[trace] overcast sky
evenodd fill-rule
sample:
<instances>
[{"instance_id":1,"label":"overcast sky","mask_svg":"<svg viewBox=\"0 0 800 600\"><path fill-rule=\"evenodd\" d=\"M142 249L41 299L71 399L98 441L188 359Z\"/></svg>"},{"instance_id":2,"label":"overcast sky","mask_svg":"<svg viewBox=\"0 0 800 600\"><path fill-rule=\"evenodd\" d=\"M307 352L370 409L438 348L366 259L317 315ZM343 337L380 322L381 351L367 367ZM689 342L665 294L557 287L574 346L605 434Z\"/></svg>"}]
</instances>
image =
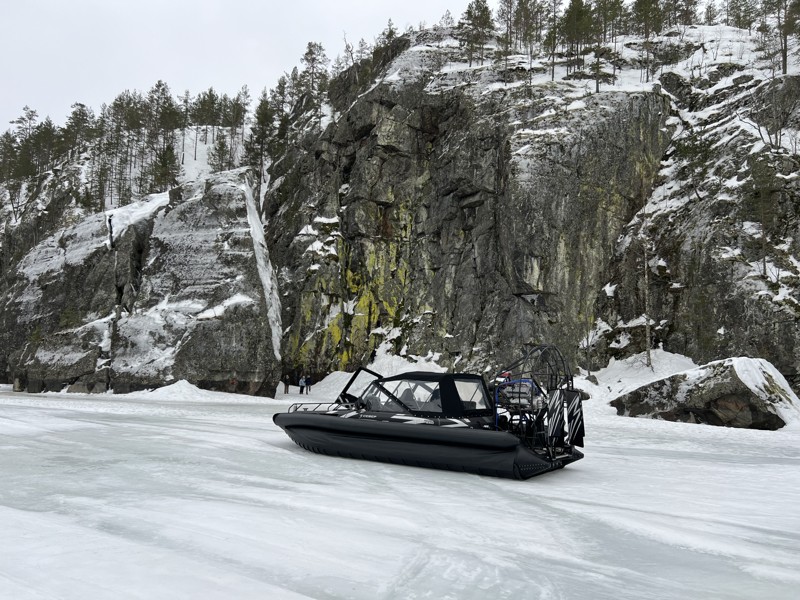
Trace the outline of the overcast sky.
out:
<instances>
[{"instance_id":1,"label":"overcast sky","mask_svg":"<svg viewBox=\"0 0 800 600\"><path fill-rule=\"evenodd\" d=\"M298 64L308 41L322 42L331 61L342 52L344 33L355 44L362 37L372 44L390 18L401 32L409 25L437 23L448 8L456 20L463 12L469 0L402 0L391 2L369 0L0 0L0 132L13 128L8 122L20 116L25 104L38 111L40 121L48 114L57 125L63 125L73 103L81 102L98 112L102 103L110 103L121 91L137 89L145 93L160 79L166 82L175 96L187 89L194 95L212 86L219 92L233 95L246 83L254 100L264 87L272 88L280 75Z\"/></svg>"}]
</instances>

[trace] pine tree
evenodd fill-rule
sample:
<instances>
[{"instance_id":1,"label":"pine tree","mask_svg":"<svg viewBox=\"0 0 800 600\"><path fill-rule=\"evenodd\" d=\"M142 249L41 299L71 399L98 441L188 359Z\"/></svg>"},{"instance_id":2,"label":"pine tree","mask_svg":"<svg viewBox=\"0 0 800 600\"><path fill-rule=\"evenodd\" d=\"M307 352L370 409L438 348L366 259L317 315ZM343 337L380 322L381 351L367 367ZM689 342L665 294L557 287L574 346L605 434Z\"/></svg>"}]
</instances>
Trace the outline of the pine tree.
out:
<instances>
[{"instance_id":1,"label":"pine tree","mask_svg":"<svg viewBox=\"0 0 800 600\"><path fill-rule=\"evenodd\" d=\"M5 131L0 138L0 183L10 181L13 176L18 153L18 144L16 138L10 131Z\"/></svg>"},{"instance_id":2,"label":"pine tree","mask_svg":"<svg viewBox=\"0 0 800 600\"><path fill-rule=\"evenodd\" d=\"M658 0L634 0L632 17L633 16L634 22L638 25L643 36L648 41L651 35L660 33L663 21L663 14Z\"/></svg>"},{"instance_id":3,"label":"pine tree","mask_svg":"<svg viewBox=\"0 0 800 600\"><path fill-rule=\"evenodd\" d=\"M31 137L34 159L37 166L37 173L41 174L50 168L55 158L54 152L57 146L59 134L59 130L48 116L45 120L36 126Z\"/></svg>"},{"instance_id":4,"label":"pine tree","mask_svg":"<svg viewBox=\"0 0 800 600\"><path fill-rule=\"evenodd\" d=\"M168 170L165 161L170 160L175 160L174 150L175 132L181 125L181 111L171 94L169 86L160 79L148 93L146 100L147 115L146 136L146 142L149 156L144 159L150 162L152 175L149 189L153 191L164 191L172 182L168 180Z\"/></svg>"},{"instance_id":5,"label":"pine tree","mask_svg":"<svg viewBox=\"0 0 800 600\"><path fill-rule=\"evenodd\" d=\"M571 61L577 67L577 61L581 60L582 67L582 50L590 36L592 23L591 16L590 7L581 0L571 0L563 16L562 23L562 32L564 40L570 53L575 58Z\"/></svg>"},{"instance_id":6,"label":"pine tree","mask_svg":"<svg viewBox=\"0 0 800 600\"><path fill-rule=\"evenodd\" d=\"M728 13L731 25L740 29L746 29L750 32L758 14L758 8L755 0L730 0L727 5L728 7Z\"/></svg>"},{"instance_id":7,"label":"pine tree","mask_svg":"<svg viewBox=\"0 0 800 600\"><path fill-rule=\"evenodd\" d=\"M276 114L281 114L289 111L291 107L288 102L288 90L287 92L288 81L285 75L281 75L278 79L275 88L272 89L269 94L269 98L270 106Z\"/></svg>"},{"instance_id":8,"label":"pine tree","mask_svg":"<svg viewBox=\"0 0 800 600\"><path fill-rule=\"evenodd\" d=\"M22 208L21 203L21 182L15 179L15 173L17 168L18 152L18 143L15 137L10 131L6 131L0 138L0 183L5 183L5 187L6 195L0 194L0 201L7 205L10 210L12 216L15 222L20 218Z\"/></svg>"},{"instance_id":9,"label":"pine tree","mask_svg":"<svg viewBox=\"0 0 800 600\"><path fill-rule=\"evenodd\" d=\"M203 142L207 144L208 138L208 127L212 126L212 139L214 136L214 131L219 121L219 111L220 98L212 87L206 91L198 94L192 106L191 115L192 120L196 125L204 127L204 133Z\"/></svg>"},{"instance_id":10,"label":"pine tree","mask_svg":"<svg viewBox=\"0 0 800 600\"><path fill-rule=\"evenodd\" d=\"M245 161L251 166L258 169L260 175L263 179L265 172L265 164L270 142L275 133L275 111L265 88L260 96L254 112L252 129L245 145Z\"/></svg>"},{"instance_id":11,"label":"pine tree","mask_svg":"<svg viewBox=\"0 0 800 600\"><path fill-rule=\"evenodd\" d=\"M511 51L512 46L514 42L515 24L515 15L517 7L517 0L499 0L497 15L498 22L503 32L502 42L503 46L503 51L506 56L506 69L507 67L507 58Z\"/></svg>"},{"instance_id":12,"label":"pine tree","mask_svg":"<svg viewBox=\"0 0 800 600\"><path fill-rule=\"evenodd\" d=\"M787 74L788 70L788 55L789 41L790 37L797 34L799 29L800 5L796 0L763 0L765 7L765 11L769 10L776 20L776 30L778 38L782 74Z\"/></svg>"},{"instance_id":13,"label":"pine tree","mask_svg":"<svg viewBox=\"0 0 800 600\"><path fill-rule=\"evenodd\" d=\"M76 151L87 139L91 134L91 130L94 124L94 115L93 111L81 103L75 103L71 106L72 110L65 126L62 130L62 135L66 148L70 151Z\"/></svg>"},{"instance_id":14,"label":"pine tree","mask_svg":"<svg viewBox=\"0 0 800 600\"><path fill-rule=\"evenodd\" d=\"M299 69L294 67L286 80L286 90L287 106L289 111L294 110L301 96L305 92Z\"/></svg>"},{"instance_id":15,"label":"pine tree","mask_svg":"<svg viewBox=\"0 0 800 600\"><path fill-rule=\"evenodd\" d=\"M517 1L513 17L517 43L522 45L525 50L532 58L533 50L535 23L534 13L536 0L519 0Z\"/></svg>"},{"instance_id":16,"label":"pine tree","mask_svg":"<svg viewBox=\"0 0 800 600\"><path fill-rule=\"evenodd\" d=\"M174 150L175 134L181 123L181 110L173 98L168 85L160 79L148 92L145 102L145 148L142 148L142 178L139 191L156 192L164 191L170 183L168 175L169 169L165 161L175 160Z\"/></svg>"},{"instance_id":17,"label":"pine tree","mask_svg":"<svg viewBox=\"0 0 800 600\"><path fill-rule=\"evenodd\" d=\"M371 57L373 50L370 44L363 39L365 38L360 38L357 50L356 51L356 58L357 62L362 61Z\"/></svg>"},{"instance_id":18,"label":"pine tree","mask_svg":"<svg viewBox=\"0 0 800 600\"><path fill-rule=\"evenodd\" d=\"M32 135L38 119L38 112L27 105L23 107L23 115L9 122L17 127L16 128L18 139L22 140L26 139Z\"/></svg>"},{"instance_id":19,"label":"pine tree","mask_svg":"<svg viewBox=\"0 0 800 600\"><path fill-rule=\"evenodd\" d=\"M698 22L698 11L699 9L698 0L678 0L678 12L677 14L678 24L686 26L692 25Z\"/></svg>"},{"instance_id":20,"label":"pine tree","mask_svg":"<svg viewBox=\"0 0 800 600\"><path fill-rule=\"evenodd\" d=\"M651 35L660 33L663 23L663 12L658 0L634 0L632 15L635 23L639 26L641 33L645 39L644 48L645 52L644 69L644 81L650 81L650 44L649 42Z\"/></svg>"},{"instance_id":21,"label":"pine tree","mask_svg":"<svg viewBox=\"0 0 800 600\"><path fill-rule=\"evenodd\" d=\"M620 21L624 13L624 8L622 0L596 0L594 5L595 9L594 15L595 19L599 21L600 34L603 42L616 39Z\"/></svg>"},{"instance_id":22,"label":"pine tree","mask_svg":"<svg viewBox=\"0 0 800 600\"><path fill-rule=\"evenodd\" d=\"M459 24L462 34L467 46L470 67L476 50L477 49L481 63L483 64L485 54L485 45L490 38L493 30L493 20L492 15L486 0L472 0L468 5Z\"/></svg>"},{"instance_id":23,"label":"pine tree","mask_svg":"<svg viewBox=\"0 0 800 600\"><path fill-rule=\"evenodd\" d=\"M301 61L305 68L299 78L299 86L303 93L307 94L309 100L312 113L319 123L321 119L321 109L328 86L328 76L327 67L329 60L321 43L309 42Z\"/></svg>"},{"instance_id":24,"label":"pine tree","mask_svg":"<svg viewBox=\"0 0 800 600\"><path fill-rule=\"evenodd\" d=\"M185 161L185 149L186 131L191 123L190 117L191 101L190 91L187 89L182 96L179 97L181 114L181 127L182 135L180 164L183 165ZM196 144L196 138L195 140L195 146Z\"/></svg>"},{"instance_id":25,"label":"pine tree","mask_svg":"<svg viewBox=\"0 0 800 600\"><path fill-rule=\"evenodd\" d=\"M716 24L719 17L719 11L716 4L714 0L709 0L706 5L704 16L704 25L712 25Z\"/></svg>"},{"instance_id":26,"label":"pine tree","mask_svg":"<svg viewBox=\"0 0 800 600\"><path fill-rule=\"evenodd\" d=\"M447 10L442 17L439 22L439 26L445 28L451 28L455 26L455 22L449 10Z\"/></svg>"},{"instance_id":27,"label":"pine tree","mask_svg":"<svg viewBox=\"0 0 800 600\"><path fill-rule=\"evenodd\" d=\"M16 125L16 154L12 176L17 179L23 179L37 175L38 171L32 145L32 138L35 130L38 117L38 113L26 105L23 109L23 115L9 123Z\"/></svg>"},{"instance_id":28,"label":"pine tree","mask_svg":"<svg viewBox=\"0 0 800 600\"><path fill-rule=\"evenodd\" d=\"M221 131L216 140L212 149L208 156L208 163L212 172L218 172L230 169L230 147L224 134Z\"/></svg>"},{"instance_id":29,"label":"pine tree","mask_svg":"<svg viewBox=\"0 0 800 600\"><path fill-rule=\"evenodd\" d=\"M680 0L660 0L660 8L664 27L668 29L676 25L678 21L679 3Z\"/></svg>"},{"instance_id":30,"label":"pine tree","mask_svg":"<svg viewBox=\"0 0 800 600\"><path fill-rule=\"evenodd\" d=\"M153 168L153 192L163 192L177 185L180 172L180 167L173 147L170 143L165 148L157 150Z\"/></svg>"},{"instance_id":31,"label":"pine tree","mask_svg":"<svg viewBox=\"0 0 800 600\"><path fill-rule=\"evenodd\" d=\"M387 45L391 43L397 36L398 32L396 28L393 23L392 19L390 18L385 29L381 33L378 38L378 45Z\"/></svg>"},{"instance_id":32,"label":"pine tree","mask_svg":"<svg viewBox=\"0 0 800 600\"><path fill-rule=\"evenodd\" d=\"M546 47L549 49L551 61L551 80L554 80L555 72L555 55L558 42L558 15L561 3L561 0L549 0L548 8L549 14L550 26L548 30L545 42Z\"/></svg>"},{"instance_id":33,"label":"pine tree","mask_svg":"<svg viewBox=\"0 0 800 600\"><path fill-rule=\"evenodd\" d=\"M124 151L120 157L120 165L117 170L117 192L120 204L126 204L132 198L133 188L132 180L138 152L139 143L147 118L147 108L145 100L138 91L131 92L127 91L118 97L112 105L112 110L118 111L125 137Z\"/></svg>"},{"instance_id":34,"label":"pine tree","mask_svg":"<svg viewBox=\"0 0 800 600\"><path fill-rule=\"evenodd\" d=\"M327 90L327 67L329 60L321 44L314 42L308 42L306 51L301 59L301 63L306 67L300 77L301 85L304 91L308 93L317 101L321 100L323 92Z\"/></svg>"},{"instance_id":35,"label":"pine tree","mask_svg":"<svg viewBox=\"0 0 800 600\"><path fill-rule=\"evenodd\" d=\"M147 103L150 114L151 122L150 126L158 135L161 138L162 146L166 145L167 140L163 140L164 134L171 134L176 130L180 128L182 119L182 112L178 105L173 98L168 85L160 79L149 92L147 99Z\"/></svg>"},{"instance_id":36,"label":"pine tree","mask_svg":"<svg viewBox=\"0 0 800 600\"><path fill-rule=\"evenodd\" d=\"M335 79L348 68L347 59L343 56L337 54L331 66L330 75L331 79Z\"/></svg>"},{"instance_id":37,"label":"pine tree","mask_svg":"<svg viewBox=\"0 0 800 600\"><path fill-rule=\"evenodd\" d=\"M244 144L246 123L247 124L249 108L251 103L251 97L249 89L247 85L242 85L234 100L235 126L241 130L241 143Z\"/></svg>"},{"instance_id":38,"label":"pine tree","mask_svg":"<svg viewBox=\"0 0 800 600\"><path fill-rule=\"evenodd\" d=\"M215 123L222 127L227 128L232 130L234 126L233 103L230 97L225 92L221 97L217 106L219 116Z\"/></svg>"}]
</instances>

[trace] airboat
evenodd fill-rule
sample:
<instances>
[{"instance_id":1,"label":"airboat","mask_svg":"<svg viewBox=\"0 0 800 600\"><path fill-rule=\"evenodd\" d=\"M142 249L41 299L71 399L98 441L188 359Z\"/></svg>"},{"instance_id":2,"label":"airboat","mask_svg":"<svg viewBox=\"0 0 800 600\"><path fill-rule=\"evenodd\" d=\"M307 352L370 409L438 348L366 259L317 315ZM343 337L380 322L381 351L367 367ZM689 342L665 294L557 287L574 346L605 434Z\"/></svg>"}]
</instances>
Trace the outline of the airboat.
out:
<instances>
[{"instance_id":1,"label":"airboat","mask_svg":"<svg viewBox=\"0 0 800 600\"><path fill-rule=\"evenodd\" d=\"M299 446L313 452L327 455L517 479L525 479L561 468L584 457L577 447L583 447L584 427L581 395L573 386L572 374L561 352L553 345L538 345L526 349L519 360L499 370L489 386L482 376L466 373L408 372L387 377L363 367L354 373L335 401L328 403L295 403L284 413L275 414L273 419Z\"/></svg>"}]
</instances>

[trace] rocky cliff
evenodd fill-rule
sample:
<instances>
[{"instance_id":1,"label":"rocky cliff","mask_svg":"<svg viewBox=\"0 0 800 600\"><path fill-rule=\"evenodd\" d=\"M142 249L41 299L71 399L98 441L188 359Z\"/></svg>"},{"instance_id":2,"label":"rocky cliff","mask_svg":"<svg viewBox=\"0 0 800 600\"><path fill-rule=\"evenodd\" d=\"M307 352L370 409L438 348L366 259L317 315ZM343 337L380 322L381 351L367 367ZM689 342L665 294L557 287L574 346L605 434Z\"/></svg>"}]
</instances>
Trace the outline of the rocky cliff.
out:
<instances>
[{"instance_id":1,"label":"rocky cliff","mask_svg":"<svg viewBox=\"0 0 800 600\"><path fill-rule=\"evenodd\" d=\"M348 103L349 97L340 102L341 117L308 146L273 168L275 183L267 195L269 245L281 273L281 287L291 300L284 302L284 323L291 326L284 343L287 360L323 371L363 364L379 344L389 341L395 352L410 355L439 355L441 364L471 370L493 368L514 357L522 345L534 341L558 341L574 356L587 321L591 326L596 292L605 282L616 239L647 197L671 138L669 98L655 92L586 94L582 85L567 82L530 86L520 74L492 66L430 79L426 64L445 51L433 38L402 53L386 71L392 75Z\"/></svg>"},{"instance_id":2,"label":"rocky cliff","mask_svg":"<svg viewBox=\"0 0 800 600\"><path fill-rule=\"evenodd\" d=\"M38 241L7 275L0 311L3 368L16 385L32 391L68 389L82 391L125 391L160 386L173 380L186 379L212 389L272 395L280 373L278 298L270 279L271 269L252 192L252 177L246 169L190 183L121 208L87 216L75 203L63 202L62 219L73 222ZM27 240L16 230L18 247ZM28 221L36 221L37 214L28 214Z\"/></svg>"},{"instance_id":3,"label":"rocky cliff","mask_svg":"<svg viewBox=\"0 0 800 600\"><path fill-rule=\"evenodd\" d=\"M442 353L444 363L477 370L512 357L524 342L557 338L576 348L582 319L591 314L596 290L603 285L616 238L639 207L670 139L667 100L657 94L602 93L580 101L528 96L527 90L499 90L479 98L460 88L433 95L385 84L370 90L336 127L329 128L312 151L304 155L271 192L268 237L277 264L282 268L282 290L295 300L285 306L284 322L293 325L285 345L287 356L320 369L347 368L363 362L380 342L390 337L396 350L411 354Z\"/></svg>"},{"instance_id":4,"label":"rocky cliff","mask_svg":"<svg viewBox=\"0 0 800 600\"><path fill-rule=\"evenodd\" d=\"M645 349L648 326L650 343L704 362L739 355L767 358L797 386L798 291L797 230L797 82L792 76L776 79L761 67L751 39L742 31L719 27L690 29L649 45L655 61L643 64L641 43L629 41L613 64L597 62L617 76L617 86L600 86L575 76L550 81L544 64L513 58L469 67L445 33L419 35L385 70L385 78L355 94L331 98L339 119L273 169L274 183L267 196L268 239L281 270L285 324L290 325L284 344L287 362L324 370L363 364L381 343L406 356L432 356L450 368L489 371L512 359L524 343L549 341L559 344L576 364L591 368Z\"/></svg>"},{"instance_id":5,"label":"rocky cliff","mask_svg":"<svg viewBox=\"0 0 800 600\"><path fill-rule=\"evenodd\" d=\"M604 344L612 356L644 350L644 313L650 314L653 343L703 363L729 356L762 357L776 365L795 387L800 383L798 364L800 289L798 230L800 226L797 141L799 78L792 76L770 81L737 64L720 64L709 70L706 76L688 79L674 73L661 78L674 106L679 131L662 162L662 168L647 203L631 222L616 248L605 293L599 295L598 312L610 327L604 330Z\"/></svg>"},{"instance_id":6,"label":"rocky cliff","mask_svg":"<svg viewBox=\"0 0 800 600\"><path fill-rule=\"evenodd\" d=\"M42 211L6 234L0 366L35 389L64 383L127 389L184 377L206 386L269 394L281 371L321 374L366 363L380 347L407 357L425 357L449 368L485 372L511 361L525 343L556 342L574 364L591 368L644 349L647 341L701 362L741 355L771 360L797 387L798 319L797 111L798 83L794 77L773 78L759 61L752 38L732 28L690 28L649 43L620 41L617 53L596 56L600 86L568 57L558 57L552 78L547 58L501 57L470 64L450 30L439 28L399 38L383 49L368 70L357 64L333 81L322 119L308 119L299 103L284 152L269 165L270 181L257 194L246 169L200 180L111 216L112 236L104 216L81 216L73 209L61 175L38 186L42 206L61 197L63 222L42 226Z\"/></svg>"}]
</instances>

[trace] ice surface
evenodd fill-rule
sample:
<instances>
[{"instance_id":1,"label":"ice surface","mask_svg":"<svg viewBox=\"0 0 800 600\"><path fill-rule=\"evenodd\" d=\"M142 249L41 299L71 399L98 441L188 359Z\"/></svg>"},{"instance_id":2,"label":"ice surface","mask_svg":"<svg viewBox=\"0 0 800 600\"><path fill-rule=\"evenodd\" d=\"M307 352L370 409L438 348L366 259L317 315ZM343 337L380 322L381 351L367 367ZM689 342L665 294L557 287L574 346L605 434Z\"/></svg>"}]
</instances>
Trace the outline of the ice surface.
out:
<instances>
[{"instance_id":1,"label":"ice surface","mask_svg":"<svg viewBox=\"0 0 800 600\"><path fill-rule=\"evenodd\" d=\"M432 598L753 599L796 599L800 558L800 431L796 423L774 433L618 417L605 401L650 379L695 367L687 358L655 350L653 371L634 359L616 362L597 374L599 386L580 381L595 397L585 403L587 435L586 458L559 472L520 482L315 455L298 447L270 421L272 414L299 400L331 400L346 381L346 374L333 374L301 398L296 387L274 400L202 391L183 381L152 392L115 396L17 394L0 385L0 599L254 598ZM382 354L374 368L402 369L400 359Z\"/></svg>"},{"instance_id":2,"label":"ice surface","mask_svg":"<svg viewBox=\"0 0 800 600\"><path fill-rule=\"evenodd\" d=\"M260 279L262 283L270 328L274 356L278 361L281 357L280 346L282 326L281 315L281 302L278 283L277 282L264 235L264 227L261 221L252 190L248 184L242 187L245 195L250 232L253 240L255 256Z\"/></svg>"}]
</instances>

